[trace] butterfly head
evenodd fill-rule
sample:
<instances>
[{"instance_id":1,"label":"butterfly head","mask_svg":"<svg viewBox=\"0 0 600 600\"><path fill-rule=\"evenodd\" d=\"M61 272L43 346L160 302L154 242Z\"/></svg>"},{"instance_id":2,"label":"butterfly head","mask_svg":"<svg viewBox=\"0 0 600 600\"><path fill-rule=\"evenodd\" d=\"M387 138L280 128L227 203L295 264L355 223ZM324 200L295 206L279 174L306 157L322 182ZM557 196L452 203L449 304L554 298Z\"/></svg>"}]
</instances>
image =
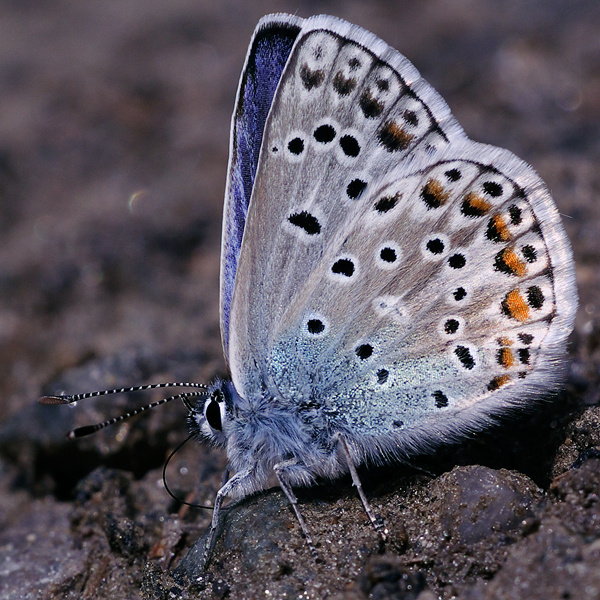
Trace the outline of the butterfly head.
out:
<instances>
[{"instance_id":1,"label":"butterfly head","mask_svg":"<svg viewBox=\"0 0 600 600\"><path fill-rule=\"evenodd\" d=\"M216 380L207 391L207 396L203 397L190 412L188 418L191 432L201 439L207 441L216 446L223 447L227 446L228 434L233 417L233 406L230 382Z\"/></svg>"}]
</instances>

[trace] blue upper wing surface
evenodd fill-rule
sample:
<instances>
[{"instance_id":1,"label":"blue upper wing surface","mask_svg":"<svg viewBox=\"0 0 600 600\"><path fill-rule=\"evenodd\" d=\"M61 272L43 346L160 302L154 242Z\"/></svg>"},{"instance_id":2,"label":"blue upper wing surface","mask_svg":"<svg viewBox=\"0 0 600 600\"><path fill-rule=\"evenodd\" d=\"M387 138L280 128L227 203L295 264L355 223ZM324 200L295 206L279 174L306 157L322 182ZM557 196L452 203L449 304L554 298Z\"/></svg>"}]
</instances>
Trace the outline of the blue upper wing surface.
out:
<instances>
[{"instance_id":1,"label":"blue upper wing surface","mask_svg":"<svg viewBox=\"0 0 600 600\"><path fill-rule=\"evenodd\" d=\"M238 90L236 103L232 121L228 178L225 196L221 257L221 291L220 308L222 340L226 359L229 355L229 332L230 312L235 279L249 204L254 184L266 120L282 73L301 27L302 19L285 15L272 15L260 20L250 44Z\"/></svg>"}]
</instances>

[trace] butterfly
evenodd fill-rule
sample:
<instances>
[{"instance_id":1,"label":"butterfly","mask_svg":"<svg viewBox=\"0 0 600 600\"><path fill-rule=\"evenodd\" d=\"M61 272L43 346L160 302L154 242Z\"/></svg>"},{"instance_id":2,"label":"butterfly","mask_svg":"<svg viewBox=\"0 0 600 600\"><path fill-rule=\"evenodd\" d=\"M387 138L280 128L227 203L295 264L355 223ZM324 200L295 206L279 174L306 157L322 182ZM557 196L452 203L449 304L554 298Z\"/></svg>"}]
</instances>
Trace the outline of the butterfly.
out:
<instances>
[{"instance_id":1,"label":"butterfly","mask_svg":"<svg viewBox=\"0 0 600 600\"><path fill-rule=\"evenodd\" d=\"M264 488L274 472L312 545L291 488L350 471L372 522L377 525L361 488L355 467L365 462L384 463L433 449L489 425L497 415L528 405L560 382L566 339L572 329L577 302L571 249L550 193L533 169L508 151L468 140L443 100L406 58L369 32L332 16L298 17L278 13L261 19L251 40L239 86L232 122L222 241L220 318L223 346L232 380L214 382L205 401L189 414L197 435L225 448L235 474L217 494L212 528L216 529L222 499L242 497Z\"/></svg>"},{"instance_id":2,"label":"butterfly","mask_svg":"<svg viewBox=\"0 0 600 600\"><path fill-rule=\"evenodd\" d=\"M299 17L276 13L260 20L251 40L240 81L232 121L222 237L220 315L223 348L231 379L215 381L189 409L190 430L199 438L226 449L233 476L217 491L206 557L214 545L223 501L263 490L273 473L291 503L312 552L315 547L292 488L350 473L372 524L385 536L385 530L370 508L355 468L363 463L401 462L416 453L425 453L490 425L500 415L529 405L559 384L563 372L566 341L573 327L577 298L571 250L558 213L545 184L530 166L508 151L469 140L445 103L405 57L368 31L332 16Z\"/></svg>"}]
</instances>

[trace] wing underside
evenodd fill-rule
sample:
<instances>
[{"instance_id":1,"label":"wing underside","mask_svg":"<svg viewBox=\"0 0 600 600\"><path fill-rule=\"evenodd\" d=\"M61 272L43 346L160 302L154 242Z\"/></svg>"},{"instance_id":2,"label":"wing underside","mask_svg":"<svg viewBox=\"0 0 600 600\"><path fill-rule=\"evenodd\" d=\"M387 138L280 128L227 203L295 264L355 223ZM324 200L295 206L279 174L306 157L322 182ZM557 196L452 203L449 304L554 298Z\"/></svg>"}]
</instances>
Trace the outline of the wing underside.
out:
<instances>
[{"instance_id":1,"label":"wing underside","mask_svg":"<svg viewBox=\"0 0 600 600\"><path fill-rule=\"evenodd\" d=\"M261 396L265 384L277 402L322 406L360 434L381 435L407 429L427 417L445 419L450 415L481 410L483 399L500 408L510 400L529 397L557 377L556 363L571 327L576 300L569 246L551 197L534 170L508 152L468 141L444 102L405 58L368 32L340 21L318 17L304 22L285 65L267 119L235 279L229 333L229 358L235 389L248 398Z\"/></svg>"}]
</instances>

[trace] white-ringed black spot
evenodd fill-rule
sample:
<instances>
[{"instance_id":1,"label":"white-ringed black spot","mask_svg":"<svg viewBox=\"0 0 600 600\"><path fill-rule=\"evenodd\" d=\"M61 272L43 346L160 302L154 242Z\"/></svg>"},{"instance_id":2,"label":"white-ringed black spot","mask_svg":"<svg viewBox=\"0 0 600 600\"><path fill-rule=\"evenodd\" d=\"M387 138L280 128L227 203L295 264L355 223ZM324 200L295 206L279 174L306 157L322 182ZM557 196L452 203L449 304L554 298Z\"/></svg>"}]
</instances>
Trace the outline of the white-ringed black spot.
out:
<instances>
[{"instance_id":1,"label":"white-ringed black spot","mask_svg":"<svg viewBox=\"0 0 600 600\"><path fill-rule=\"evenodd\" d=\"M388 379L389 375L389 371L385 369L379 369L377 372L377 383L380 384L384 384Z\"/></svg>"},{"instance_id":2,"label":"white-ringed black spot","mask_svg":"<svg viewBox=\"0 0 600 600\"><path fill-rule=\"evenodd\" d=\"M355 266L352 260L344 258L346 259L339 259L332 265L331 269L334 274L340 274L350 278L354 274L355 270Z\"/></svg>"},{"instance_id":3,"label":"white-ringed black spot","mask_svg":"<svg viewBox=\"0 0 600 600\"><path fill-rule=\"evenodd\" d=\"M288 150L293 154L297 156L301 154L304 150L304 142L300 137L296 137L288 142Z\"/></svg>"},{"instance_id":4,"label":"white-ringed black spot","mask_svg":"<svg viewBox=\"0 0 600 600\"><path fill-rule=\"evenodd\" d=\"M369 90L366 90L361 96L359 102L360 107L365 117L372 119L379 117L383 110L384 105L374 98L370 94Z\"/></svg>"},{"instance_id":5,"label":"white-ringed black spot","mask_svg":"<svg viewBox=\"0 0 600 600\"><path fill-rule=\"evenodd\" d=\"M451 268L456 269L460 269L464 267L466 263L466 260L463 254L458 253L453 255L448 258L448 263Z\"/></svg>"},{"instance_id":6,"label":"white-ringed black spot","mask_svg":"<svg viewBox=\"0 0 600 600\"><path fill-rule=\"evenodd\" d=\"M545 299L543 294L541 290L538 286L532 286L527 289L527 297L528 303L532 308L536 309L540 309L543 305Z\"/></svg>"},{"instance_id":7,"label":"white-ringed black spot","mask_svg":"<svg viewBox=\"0 0 600 600\"><path fill-rule=\"evenodd\" d=\"M372 356L373 352L373 347L369 344L362 344L355 349L356 356L362 360L365 360Z\"/></svg>"},{"instance_id":8,"label":"white-ringed black spot","mask_svg":"<svg viewBox=\"0 0 600 600\"><path fill-rule=\"evenodd\" d=\"M309 235L315 235L320 233L321 227L317 218L313 215L306 211L291 214L288 218L288 221L293 225L302 229Z\"/></svg>"},{"instance_id":9,"label":"white-ringed black spot","mask_svg":"<svg viewBox=\"0 0 600 600\"><path fill-rule=\"evenodd\" d=\"M419 120L419 119L417 115L414 111L410 110L406 110L403 115L404 120L410 125L414 127L418 126Z\"/></svg>"},{"instance_id":10,"label":"white-ringed black spot","mask_svg":"<svg viewBox=\"0 0 600 600\"><path fill-rule=\"evenodd\" d=\"M529 364L530 360L530 350L527 348L519 348L518 351L520 362L523 364Z\"/></svg>"},{"instance_id":11,"label":"white-ringed black spot","mask_svg":"<svg viewBox=\"0 0 600 600\"><path fill-rule=\"evenodd\" d=\"M374 206L374 209L381 213L385 213L389 211L395 207L397 203L400 198L400 193L398 193L393 196L389 196L385 197L379 199Z\"/></svg>"},{"instance_id":12,"label":"white-ringed black spot","mask_svg":"<svg viewBox=\"0 0 600 600\"><path fill-rule=\"evenodd\" d=\"M458 320L452 318L445 321L444 326L444 330L446 334L450 335L454 334L458 331L459 327L460 324Z\"/></svg>"},{"instance_id":13,"label":"white-ringed black spot","mask_svg":"<svg viewBox=\"0 0 600 600\"><path fill-rule=\"evenodd\" d=\"M523 343L528 345L532 343L534 337L532 334L524 333L519 333L518 336L519 340Z\"/></svg>"},{"instance_id":14,"label":"white-ringed black spot","mask_svg":"<svg viewBox=\"0 0 600 600\"><path fill-rule=\"evenodd\" d=\"M442 254L445 248L444 242L440 238L435 238L429 240L426 245L426 249L431 253L435 255Z\"/></svg>"},{"instance_id":15,"label":"white-ringed black spot","mask_svg":"<svg viewBox=\"0 0 600 600\"><path fill-rule=\"evenodd\" d=\"M486 194L493 197L497 197L502 195L503 191L503 187L496 182L491 181L483 182L483 189Z\"/></svg>"},{"instance_id":16,"label":"white-ringed black spot","mask_svg":"<svg viewBox=\"0 0 600 600\"><path fill-rule=\"evenodd\" d=\"M472 370L475 366L475 362L473 357L470 351L467 347L459 345L455 348L454 352L464 368L468 370Z\"/></svg>"},{"instance_id":17,"label":"white-ringed black spot","mask_svg":"<svg viewBox=\"0 0 600 600\"><path fill-rule=\"evenodd\" d=\"M447 396L440 390L435 390L432 395L435 401L436 407L439 408L443 408L447 406L448 406L449 402Z\"/></svg>"},{"instance_id":18,"label":"white-ringed black spot","mask_svg":"<svg viewBox=\"0 0 600 600\"><path fill-rule=\"evenodd\" d=\"M276 154L280 151L279 150L278 146L274 146L271 148L271 152L274 154Z\"/></svg>"},{"instance_id":19,"label":"white-ringed black spot","mask_svg":"<svg viewBox=\"0 0 600 600\"><path fill-rule=\"evenodd\" d=\"M351 70L355 70L359 68L361 66L361 62L360 61L357 57L352 57L348 62L348 64Z\"/></svg>"},{"instance_id":20,"label":"white-ringed black spot","mask_svg":"<svg viewBox=\"0 0 600 600\"><path fill-rule=\"evenodd\" d=\"M337 93L341 96L347 96L353 91L357 84L357 80L353 78L347 78L340 70L334 77L333 82L333 86Z\"/></svg>"},{"instance_id":21,"label":"white-ringed black spot","mask_svg":"<svg viewBox=\"0 0 600 600\"><path fill-rule=\"evenodd\" d=\"M456 301L459 301L465 298L467 294L466 290L462 287L458 287L453 293L453 296Z\"/></svg>"},{"instance_id":22,"label":"white-ringed black spot","mask_svg":"<svg viewBox=\"0 0 600 600\"><path fill-rule=\"evenodd\" d=\"M522 221L522 212L519 207L515 205L511 205L508 210L511 222L515 226L520 224Z\"/></svg>"},{"instance_id":23,"label":"white-ringed black spot","mask_svg":"<svg viewBox=\"0 0 600 600\"><path fill-rule=\"evenodd\" d=\"M304 85L307 90L311 90L315 87L318 87L322 84L325 77L325 74L323 70L311 70L306 63L300 67L300 77Z\"/></svg>"},{"instance_id":24,"label":"white-ringed black spot","mask_svg":"<svg viewBox=\"0 0 600 600\"><path fill-rule=\"evenodd\" d=\"M322 320L316 318L312 318L307 321L306 327L308 332L313 335L317 335L323 332L325 328L325 325Z\"/></svg>"},{"instance_id":25,"label":"white-ringed black spot","mask_svg":"<svg viewBox=\"0 0 600 600\"><path fill-rule=\"evenodd\" d=\"M351 181L348 185L346 189L346 193L348 197L352 200L358 199L362 195L364 191L367 186L366 182L358 178Z\"/></svg>"},{"instance_id":26,"label":"white-ringed black spot","mask_svg":"<svg viewBox=\"0 0 600 600\"><path fill-rule=\"evenodd\" d=\"M390 86L389 85L389 80L383 79L379 79L376 81L376 85L380 91L388 91Z\"/></svg>"},{"instance_id":27,"label":"white-ringed black spot","mask_svg":"<svg viewBox=\"0 0 600 600\"><path fill-rule=\"evenodd\" d=\"M318 142L324 144L330 143L335 138L336 134L335 128L327 123L316 128L313 134L314 139Z\"/></svg>"},{"instance_id":28,"label":"white-ringed black spot","mask_svg":"<svg viewBox=\"0 0 600 600\"><path fill-rule=\"evenodd\" d=\"M353 158L357 157L360 151L360 146L357 140L353 136L349 135L345 135L341 137L339 142L343 152L346 155Z\"/></svg>"},{"instance_id":29,"label":"white-ringed black spot","mask_svg":"<svg viewBox=\"0 0 600 600\"><path fill-rule=\"evenodd\" d=\"M390 264L395 262L398 258L396 250L390 247L383 247L380 252L380 258L385 262Z\"/></svg>"},{"instance_id":30,"label":"white-ringed black spot","mask_svg":"<svg viewBox=\"0 0 600 600\"><path fill-rule=\"evenodd\" d=\"M521 248L523 255L527 262L532 263L536 261L537 259L537 252L533 246L529 245L526 245Z\"/></svg>"},{"instance_id":31,"label":"white-ringed black spot","mask_svg":"<svg viewBox=\"0 0 600 600\"><path fill-rule=\"evenodd\" d=\"M445 172L445 175L448 180L452 182L456 182L457 181L461 178L462 175L459 169L454 168L449 170Z\"/></svg>"},{"instance_id":32,"label":"white-ringed black spot","mask_svg":"<svg viewBox=\"0 0 600 600\"><path fill-rule=\"evenodd\" d=\"M404 422L400 420L394 420L392 424L395 428L401 428L404 426Z\"/></svg>"}]
</instances>

